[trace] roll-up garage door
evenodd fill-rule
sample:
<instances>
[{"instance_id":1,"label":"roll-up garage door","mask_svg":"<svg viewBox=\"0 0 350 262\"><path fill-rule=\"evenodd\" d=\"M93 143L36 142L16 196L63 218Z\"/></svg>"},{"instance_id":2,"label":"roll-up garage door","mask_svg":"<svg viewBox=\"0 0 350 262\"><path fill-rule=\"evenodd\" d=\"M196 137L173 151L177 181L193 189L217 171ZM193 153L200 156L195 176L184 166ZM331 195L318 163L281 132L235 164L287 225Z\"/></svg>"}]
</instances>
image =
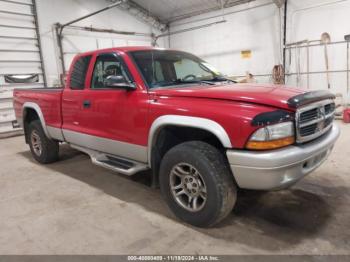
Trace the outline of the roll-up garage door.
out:
<instances>
[{"instance_id":1,"label":"roll-up garage door","mask_svg":"<svg viewBox=\"0 0 350 262\"><path fill-rule=\"evenodd\" d=\"M35 0L0 0L0 137L5 135L17 133L21 131L15 119L12 102L13 92L13 88L23 88L44 87L46 82L41 50Z\"/></svg>"}]
</instances>

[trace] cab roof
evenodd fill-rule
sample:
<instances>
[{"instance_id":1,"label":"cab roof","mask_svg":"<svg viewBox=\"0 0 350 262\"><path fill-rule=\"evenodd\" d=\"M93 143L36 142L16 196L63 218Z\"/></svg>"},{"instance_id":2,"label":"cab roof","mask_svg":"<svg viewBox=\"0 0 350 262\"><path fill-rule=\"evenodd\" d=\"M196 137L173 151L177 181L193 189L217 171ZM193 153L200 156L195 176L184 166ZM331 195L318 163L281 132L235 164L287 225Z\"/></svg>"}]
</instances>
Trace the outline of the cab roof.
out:
<instances>
[{"instance_id":1,"label":"cab roof","mask_svg":"<svg viewBox=\"0 0 350 262\"><path fill-rule=\"evenodd\" d=\"M95 53L108 52L112 52L116 51L123 52L135 51L154 50L170 50L172 49L161 48L149 46L124 46L120 47L117 47L102 49L95 50L82 53L79 53L78 56L80 56L91 55Z\"/></svg>"}]
</instances>

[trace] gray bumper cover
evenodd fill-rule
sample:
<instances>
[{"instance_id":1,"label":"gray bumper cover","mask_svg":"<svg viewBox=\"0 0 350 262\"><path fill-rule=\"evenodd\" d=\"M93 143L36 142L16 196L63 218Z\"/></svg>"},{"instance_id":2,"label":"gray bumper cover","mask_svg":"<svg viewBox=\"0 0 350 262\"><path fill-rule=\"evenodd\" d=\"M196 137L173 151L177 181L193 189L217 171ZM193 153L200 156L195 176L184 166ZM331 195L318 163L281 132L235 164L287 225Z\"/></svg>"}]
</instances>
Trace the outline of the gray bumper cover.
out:
<instances>
[{"instance_id":1,"label":"gray bumper cover","mask_svg":"<svg viewBox=\"0 0 350 262\"><path fill-rule=\"evenodd\" d=\"M239 150L228 150L227 155L232 171L236 181L241 188L250 189L268 190L281 189L290 186L306 175L313 171L325 161L332 150L335 142L339 136L340 131L337 125L333 124L331 131L314 141L302 145L294 146L290 146L281 149L264 152L258 152Z\"/></svg>"}]
</instances>

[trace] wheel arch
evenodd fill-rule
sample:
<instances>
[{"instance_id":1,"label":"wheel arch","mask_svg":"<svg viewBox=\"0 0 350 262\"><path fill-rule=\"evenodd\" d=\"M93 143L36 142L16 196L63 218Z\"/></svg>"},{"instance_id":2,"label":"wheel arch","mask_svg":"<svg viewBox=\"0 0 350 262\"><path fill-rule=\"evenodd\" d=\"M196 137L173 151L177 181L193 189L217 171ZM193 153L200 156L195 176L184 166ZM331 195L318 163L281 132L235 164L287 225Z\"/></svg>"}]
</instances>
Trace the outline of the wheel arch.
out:
<instances>
[{"instance_id":1,"label":"wheel arch","mask_svg":"<svg viewBox=\"0 0 350 262\"><path fill-rule=\"evenodd\" d=\"M196 117L185 116L175 115L165 115L160 117L159 117L153 122L149 132L148 143L148 163L151 168L152 166L152 149L156 143L160 132L162 129L168 126L186 127L190 128L201 129L210 133L218 139L224 148L232 148L231 141L227 133L223 127L218 123L212 120L204 118Z\"/></svg>"},{"instance_id":2,"label":"wheel arch","mask_svg":"<svg viewBox=\"0 0 350 262\"><path fill-rule=\"evenodd\" d=\"M31 111L34 111L38 117L38 118L40 121L45 134L48 138L51 138L47 129L46 123L42 112L41 109L38 104L31 102L26 102L23 104L22 111L22 115L24 131L26 132L26 121L28 118L29 114L27 114Z\"/></svg>"}]
</instances>

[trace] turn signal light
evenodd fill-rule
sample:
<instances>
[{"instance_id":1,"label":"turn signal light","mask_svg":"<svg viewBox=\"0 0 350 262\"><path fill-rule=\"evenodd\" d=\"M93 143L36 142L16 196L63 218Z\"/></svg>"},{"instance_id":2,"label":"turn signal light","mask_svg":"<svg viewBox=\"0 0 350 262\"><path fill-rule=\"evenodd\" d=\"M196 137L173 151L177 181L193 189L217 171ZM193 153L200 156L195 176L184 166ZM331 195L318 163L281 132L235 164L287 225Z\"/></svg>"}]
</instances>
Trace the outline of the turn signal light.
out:
<instances>
[{"instance_id":1,"label":"turn signal light","mask_svg":"<svg viewBox=\"0 0 350 262\"><path fill-rule=\"evenodd\" d=\"M268 141L248 141L247 145L246 143L246 148L252 150L264 150L275 149L287 146L295 143L295 139L294 136L289 136L291 137L288 137L280 139Z\"/></svg>"}]
</instances>

